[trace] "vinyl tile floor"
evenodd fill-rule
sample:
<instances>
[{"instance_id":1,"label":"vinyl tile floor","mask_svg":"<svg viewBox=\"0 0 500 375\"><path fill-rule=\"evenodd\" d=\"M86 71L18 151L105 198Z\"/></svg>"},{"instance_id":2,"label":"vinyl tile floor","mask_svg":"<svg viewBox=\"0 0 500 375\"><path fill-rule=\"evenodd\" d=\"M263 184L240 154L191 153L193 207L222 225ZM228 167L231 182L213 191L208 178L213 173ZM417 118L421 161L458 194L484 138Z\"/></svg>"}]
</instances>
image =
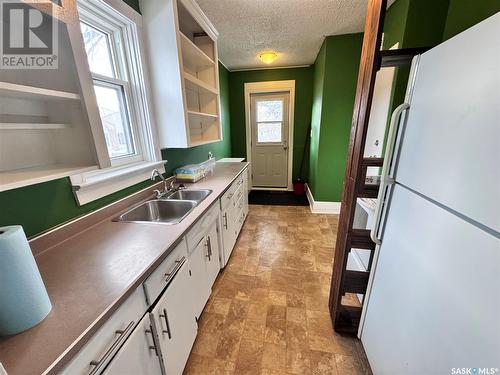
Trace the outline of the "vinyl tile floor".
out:
<instances>
[{"instance_id":1,"label":"vinyl tile floor","mask_svg":"<svg viewBox=\"0 0 500 375\"><path fill-rule=\"evenodd\" d=\"M304 375L331 375L372 374L359 339L339 335L333 331L328 309L328 300L338 216L312 214L308 207L286 206L252 206L227 266L219 275L199 323L199 331L185 370L185 375L224 374L279 375L289 374ZM356 296L349 295L344 303L358 304Z\"/></svg>"}]
</instances>

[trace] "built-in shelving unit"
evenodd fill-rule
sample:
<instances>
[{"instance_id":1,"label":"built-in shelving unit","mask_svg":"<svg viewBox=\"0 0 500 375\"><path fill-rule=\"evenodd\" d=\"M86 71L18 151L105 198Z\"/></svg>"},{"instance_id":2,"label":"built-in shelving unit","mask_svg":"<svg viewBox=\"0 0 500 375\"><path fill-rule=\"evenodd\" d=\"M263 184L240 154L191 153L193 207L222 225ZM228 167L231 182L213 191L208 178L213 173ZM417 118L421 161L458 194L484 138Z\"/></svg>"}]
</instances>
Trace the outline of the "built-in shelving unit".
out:
<instances>
[{"instance_id":1,"label":"built-in shelving unit","mask_svg":"<svg viewBox=\"0 0 500 375\"><path fill-rule=\"evenodd\" d=\"M0 123L0 130L48 130L63 129L70 128L72 124L50 123Z\"/></svg>"},{"instance_id":2,"label":"built-in shelving unit","mask_svg":"<svg viewBox=\"0 0 500 375\"><path fill-rule=\"evenodd\" d=\"M156 114L159 130L160 146L167 148L185 148L220 141L222 137L220 118L220 107L217 44L217 32L206 16L194 0L142 0L141 5L149 46L155 53L150 56L151 71L153 76L153 98L155 102ZM160 18L163 22L149 22Z\"/></svg>"},{"instance_id":3,"label":"built-in shelving unit","mask_svg":"<svg viewBox=\"0 0 500 375\"><path fill-rule=\"evenodd\" d=\"M187 72L183 72L183 76L185 80L186 89L189 90L195 91L199 94L209 94L218 95L218 89L200 79Z\"/></svg>"},{"instance_id":4,"label":"built-in shelving unit","mask_svg":"<svg viewBox=\"0 0 500 375\"><path fill-rule=\"evenodd\" d=\"M49 181L60 178L97 169L97 165L60 164L52 164L50 165L44 165L21 169L14 170L0 173L0 192L24 186L36 184Z\"/></svg>"},{"instance_id":5,"label":"built-in shelving unit","mask_svg":"<svg viewBox=\"0 0 500 375\"><path fill-rule=\"evenodd\" d=\"M215 119L219 118L219 116L214 114L205 113L201 112L191 111L188 110L188 115L189 115L196 118L196 117L202 120L207 121L212 121Z\"/></svg>"},{"instance_id":6,"label":"built-in shelving unit","mask_svg":"<svg viewBox=\"0 0 500 375\"><path fill-rule=\"evenodd\" d=\"M0 82L0 96L3 96L13 98L36 99L39 100L75 100L80 101L81 99L80 95L75 93L68 92L37 87L22 85L17 84L8 82Z\"/></svg>"},{"instance_id":7,"label":"built-in shelving unit","mask_svg":"<svg viewBox=\"0 0 500 375\"><path fill-rule=\"evenodd\" d=\"M197 71L216 66L214 60L207 56L197 45L181 32L180 32L182 57L185 67L192 71Z\"/></svg>"},{"instance_id":8,"label":"built-in shelving unit","mask_svg":"<svg viewBox=\"0 0 500 375\"><path fill-rule=\"evenodd\" d=\"M63 18L57 18L58 61L58 69L4 70L1 75L0 84L0 191L8 190L73 175L109 165L109 158L106 147L98 110L92 88L92 81L89 71L81 68L81 63L86 57L78 23L73 22L65 23ZM76 14L76 5L70 1L65 14Z\"/></svg>"}]
</instances>

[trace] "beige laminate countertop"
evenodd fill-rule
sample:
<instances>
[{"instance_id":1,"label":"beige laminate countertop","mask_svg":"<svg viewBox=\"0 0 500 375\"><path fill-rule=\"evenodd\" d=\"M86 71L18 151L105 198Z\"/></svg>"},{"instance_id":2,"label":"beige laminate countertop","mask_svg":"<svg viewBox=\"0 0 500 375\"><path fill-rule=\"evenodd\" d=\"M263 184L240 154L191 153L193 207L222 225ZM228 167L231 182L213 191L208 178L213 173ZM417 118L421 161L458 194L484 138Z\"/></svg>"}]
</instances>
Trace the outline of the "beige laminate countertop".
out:
<instances>
[{"instance_id":1,"label":"beige laminate countertop","mask_svg":"<svg viewBox=\"0 0 500 375\"><path fill-rule=\"evenodd\" d=\"M40 374L44 372L55 373L63 367L93 335L96 331L161 262L166 257L173 246L208 208L217 200L248 163L216 163L214 172L206 178L194 184L185 184L190 188L202 188L214 191L203 201L181 222L175 225L167 225L112 222L114 215L55 246L37 256L36 260L53 306L52 310L45 320L36 326L20 334L0 338L0 360L9 375L21 375Z\"/></svg>"}]
</instances>

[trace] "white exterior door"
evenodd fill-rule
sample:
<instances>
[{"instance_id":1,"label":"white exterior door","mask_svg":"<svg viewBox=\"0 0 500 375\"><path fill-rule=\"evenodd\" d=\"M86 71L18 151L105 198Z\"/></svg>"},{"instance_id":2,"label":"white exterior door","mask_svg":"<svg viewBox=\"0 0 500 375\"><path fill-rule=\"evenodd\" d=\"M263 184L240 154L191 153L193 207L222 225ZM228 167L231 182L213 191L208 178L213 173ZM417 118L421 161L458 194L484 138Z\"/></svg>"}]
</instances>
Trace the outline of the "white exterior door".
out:
<instances>
[{"instance_id":1,"label":"white exterior door","mask_svg":"<svg viewBox=\"0 0 500 375\"><path fill-rule=\"evenodd\" d=\"M251 151L253 182L254 187L286 188L288 184L288 172L289 106L290 95L288 91L279 93L267 94L251 94Z\"/></svg>"},{"instance_id":2,"label":"white exterior door","mask_svg":"<svg viewBox=\"0 0 500 375\"><path fill-rule=\"evenodd\" d=\"M153 337L156 333L151 322L148 314L146 314L107 367L103 374L108 375L135 375L139 374L148 375L162 375L161 351L158 346L158 342Z\"/></svg>"},{"instance_id":3,"label":"white exterior door","mask_svg":"<svg viewBox=\"0 0 500 375\"><path fill-rule=\"evenodd\" d=\"M168 287L152 312L155 320L166 372L167 375L181 375L183 371L193 344L195 340L197 332L197 325L193 311L192 301L191 298L193 285L191 283L187 263L184 263Z\"/></svg>"}]
</instances>

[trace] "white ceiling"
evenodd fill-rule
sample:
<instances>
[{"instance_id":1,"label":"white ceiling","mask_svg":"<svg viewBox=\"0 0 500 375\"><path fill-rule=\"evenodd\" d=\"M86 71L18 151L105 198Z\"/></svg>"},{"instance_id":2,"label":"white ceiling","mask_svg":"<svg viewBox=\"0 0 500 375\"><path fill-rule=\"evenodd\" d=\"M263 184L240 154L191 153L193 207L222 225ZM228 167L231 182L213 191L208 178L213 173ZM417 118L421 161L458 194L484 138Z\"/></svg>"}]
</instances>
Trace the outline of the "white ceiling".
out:
<instances>
[{"instance_id":1,"label":"white ceiling","mask_svg":"<svg viewBox=\"0 0 500 375\"><path fill-rule=\"evenodd\" d=\"M363 31L366 8L368 0L196 0L219 32L219 58L229 70L252 68L292 66L313 64L325 36L359 32ZM257 55L264 50L273 50L278 52L279 58L270 65L265 64L258 60ZM390 4L396 0L389 0Z\"/></svg>"}]
</instances>

